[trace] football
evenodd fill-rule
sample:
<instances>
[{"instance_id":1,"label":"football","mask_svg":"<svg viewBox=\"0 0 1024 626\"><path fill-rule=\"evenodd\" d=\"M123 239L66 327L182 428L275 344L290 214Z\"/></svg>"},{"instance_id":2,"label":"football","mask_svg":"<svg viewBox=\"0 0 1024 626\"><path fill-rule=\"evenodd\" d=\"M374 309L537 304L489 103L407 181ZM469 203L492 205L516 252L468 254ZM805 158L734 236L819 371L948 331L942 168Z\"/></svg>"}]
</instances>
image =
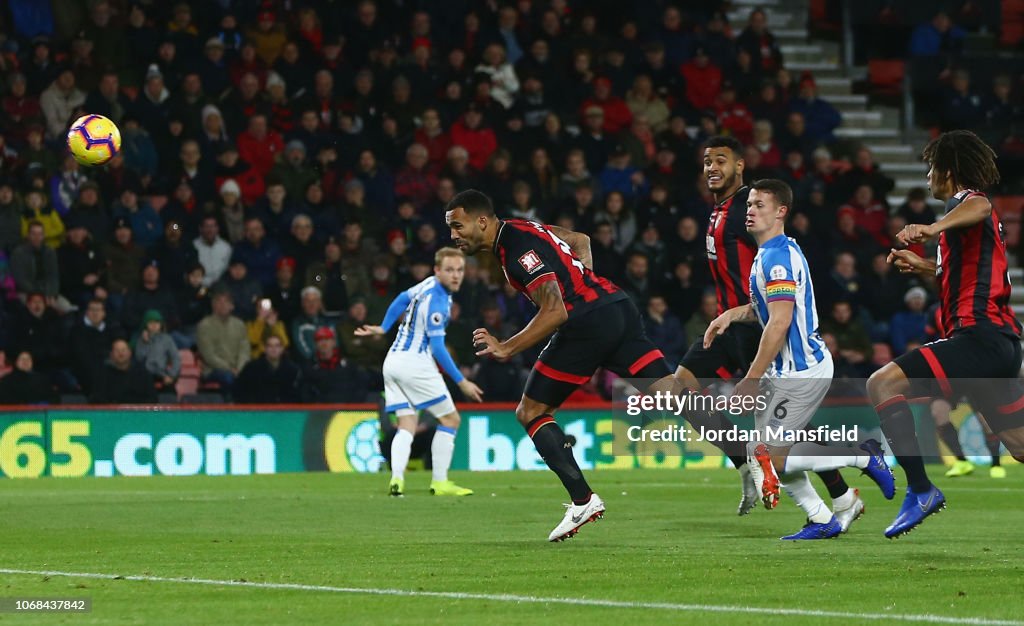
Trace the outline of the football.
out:
<instances>
[{"instance_id":1,"label":"football","mask_svg":"<svg viewBox=\"0 0 1024 626\"><path fill-rule=\"evenodd\" d=\"M92 114L77 119L71 126L68 132L67 139L68 148L77 162L87 166L98 166L106 163L115 156L120 149L121 143L121 138L119 130L114 122L104 116Z\"/></svg>"}]
</instances>

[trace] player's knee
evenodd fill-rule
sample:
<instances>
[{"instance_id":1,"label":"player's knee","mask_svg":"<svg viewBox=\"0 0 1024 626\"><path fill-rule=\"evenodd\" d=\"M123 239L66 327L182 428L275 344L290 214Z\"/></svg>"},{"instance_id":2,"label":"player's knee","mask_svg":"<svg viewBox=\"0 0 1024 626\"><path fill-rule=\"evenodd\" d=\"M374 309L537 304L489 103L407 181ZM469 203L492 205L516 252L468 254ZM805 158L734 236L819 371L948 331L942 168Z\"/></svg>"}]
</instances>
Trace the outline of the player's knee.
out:
<instances>
[{"instance_id":1,"label":"player's knee","mask_svg":"<svg viewBox=\"0 0 1024 626\"><path fill-rule=\"evenodd\" d=\"M866 385L868 394L873 402L878 402L903 392L902 385L905 380L900 369L896 366L890 363L873 373L868 379Z\"/></svg>"},{"instance_id":2,"label":"player's knee","mask_svg":"<svg viewBox=\"0 0 1024 626\"><path fill-rule=\"evenodd\" d=\"M525 425L529 423L537 415L531 415L530 412L531 408L524 402L521 402L516 409L516 417L520 424Z\"/></svg>"},{"instance_id":3,"label":"player's knee","mask_svg":"<svg viewBox=\"0 0 1024 626\"><path fill-rule=\"evenodd\" d=\"M441 417L437 420L444 425L444 426L457 429L461 424L461 419L460 414L456 411L454 411Z\"/></svg>"}]
</instances>

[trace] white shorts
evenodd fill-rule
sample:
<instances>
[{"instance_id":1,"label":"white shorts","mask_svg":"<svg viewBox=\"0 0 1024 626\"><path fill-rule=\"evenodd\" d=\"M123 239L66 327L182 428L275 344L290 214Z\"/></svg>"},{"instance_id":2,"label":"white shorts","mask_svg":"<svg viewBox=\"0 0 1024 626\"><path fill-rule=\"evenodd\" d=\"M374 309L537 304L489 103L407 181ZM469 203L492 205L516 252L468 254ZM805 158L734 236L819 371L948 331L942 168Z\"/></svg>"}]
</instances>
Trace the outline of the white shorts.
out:
<instances>
[{"instance_id":1,"label":"white shorts","mask_svg":"<svg viewBox=\"0 0 1024 626\"><path fill-rule=\"evenodd\" d=\"M403 356L399 353L389 352L383 363L383 370L386 412L400 414L411 414L423 410L428 410L436 417L455 412L455 406L441 374L433 359L411 358Z\"/></svg>"},{"instance_id":2,"label":"white shorts","mask_svg":"<svg viewBox=\"0 0 1024 626\"><path fill-rule=\"evenodd\" d=\"M810 423L828 392L831 386L834 369L833 363L830 357L797 377L772 378L768 377L761 380L761 393L767 395L767 405L765 410L755 414L755 427L761 434L761 440L773 445L786 446L793 444L780 441L777 434L803 430Z\"/></svg>"}]
</instances>

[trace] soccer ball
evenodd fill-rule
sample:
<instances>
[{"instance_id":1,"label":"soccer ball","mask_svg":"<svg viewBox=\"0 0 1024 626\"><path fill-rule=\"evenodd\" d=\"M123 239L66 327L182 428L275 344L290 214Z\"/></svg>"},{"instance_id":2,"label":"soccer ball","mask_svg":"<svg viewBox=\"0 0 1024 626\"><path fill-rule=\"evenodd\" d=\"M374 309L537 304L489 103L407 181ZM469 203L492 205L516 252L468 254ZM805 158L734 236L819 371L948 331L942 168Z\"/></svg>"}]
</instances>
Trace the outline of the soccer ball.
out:
<instances>
[{"instance_id":1,"label":"soccer ball","mask_svg":"<svg viewBox=\"0 0 1024 626\"><path fill-rule=\"evenodd\" d=\"M370 419L361 422L352 429L346 441L346 451L351 465L356 472L377 472L386 460L379 452L379 441L380 433L378 421Z\"/></svg>"},{"instance_id":2,"label":"soccer ball","mask_svg":"<svg viewBox=\"0 0 1024 626\"><path fill-rule=\"evenodd\" d=\"M83 116L75 121L68 132L67 139L68 148L77 162L86 166L96 166L105 164L115 156L120 149L121 143L121 138L119 130L114 122L103 116L93 114Z\"/></svg>"}]
</instances>

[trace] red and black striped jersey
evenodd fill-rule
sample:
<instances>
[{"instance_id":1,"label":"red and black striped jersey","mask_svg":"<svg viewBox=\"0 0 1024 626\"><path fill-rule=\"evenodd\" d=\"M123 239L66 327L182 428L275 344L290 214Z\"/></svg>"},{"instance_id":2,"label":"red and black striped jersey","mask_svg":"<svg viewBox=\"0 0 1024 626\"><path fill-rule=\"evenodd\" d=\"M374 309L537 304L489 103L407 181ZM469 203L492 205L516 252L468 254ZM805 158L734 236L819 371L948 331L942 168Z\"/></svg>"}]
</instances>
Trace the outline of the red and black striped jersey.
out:
<instances>
[{"instance_id":1,"label":"red and black striped jersey","mask_svg":"<svg viewBox=\"0 0 1024 626\"><path fill-rule=\"evenodd\" d=\"M715 206L711 214L706 237L707 257L717 293L719 314L730 308L749 303L749 275L757 249L756 243L746 230L746 213L749 187L743 186L734 194L723 202Z\"/></svg>"},{"instance_id":2,"label":"red and black striped jersey","mask_svg":"<svg viewBox=\"0 0 1024 626\"><path fill-rule=\"evenodd\" d=\"M543 225L529 220L510 219L502 221L494 243L494 253L499 260L508 282L519 291L532 298L533 291L542 284L554 280L559 286L569 319L610 303L627 299L628 295L610 281L597 275L580 261L568 244Z\"/></svg>"},{"instance_id":3,"label":"red and black striped jersey","mask_svg":"<svg viewBox=\"0 0 1024 626\"><path fill-rule=\"evenodd\" d=\"M981 222L967 227L942 231L939 236L936 273L939 285L943 334L948 337L960 330L976 326L985 326L1016 337L1020 336L1022 328L1009 304L1011 289L1003 227L995 210ZM954 195L946 204L947 214L967 199L985 195L975 190L963 190Z\"/></svg>"}]
</instances>

